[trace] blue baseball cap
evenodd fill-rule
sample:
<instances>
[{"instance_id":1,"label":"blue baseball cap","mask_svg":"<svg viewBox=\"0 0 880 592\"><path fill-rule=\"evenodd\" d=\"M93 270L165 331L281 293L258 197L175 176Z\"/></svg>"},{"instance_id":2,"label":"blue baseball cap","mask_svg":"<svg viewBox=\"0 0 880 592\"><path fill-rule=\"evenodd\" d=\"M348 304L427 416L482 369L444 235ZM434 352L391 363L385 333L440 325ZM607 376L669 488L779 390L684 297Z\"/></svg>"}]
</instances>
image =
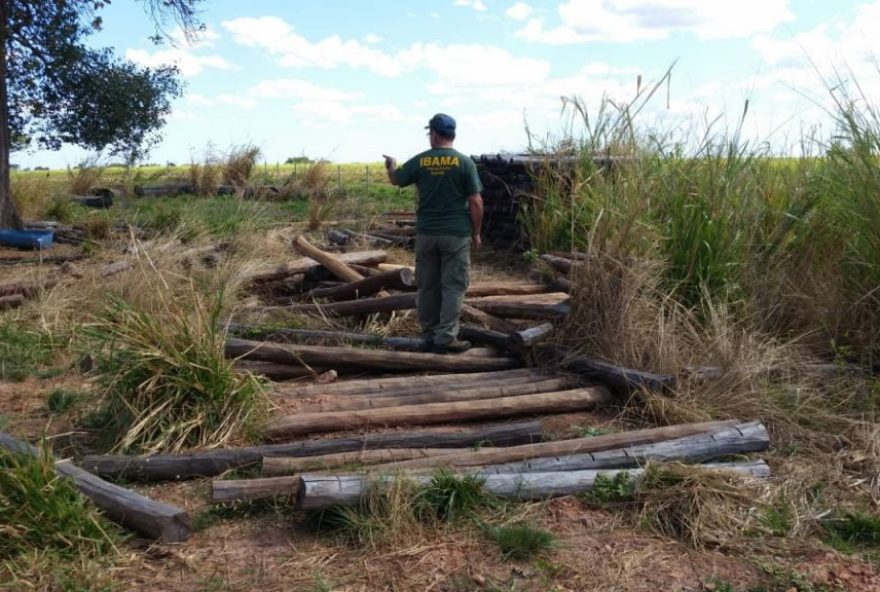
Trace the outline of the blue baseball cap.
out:
<instances>
[{"instance_id":1,"label":"blue baseball cap","mask_svg":"<svg viewBox=\"0 0 880 592\"><path fill-rule=\"evenodd\" d=\"M442 113L438 113L431 118L425 129L429 129L435 131L444 136L454 136L456 128L456 121L450 116Z\"/></svg>"}]
</instances>

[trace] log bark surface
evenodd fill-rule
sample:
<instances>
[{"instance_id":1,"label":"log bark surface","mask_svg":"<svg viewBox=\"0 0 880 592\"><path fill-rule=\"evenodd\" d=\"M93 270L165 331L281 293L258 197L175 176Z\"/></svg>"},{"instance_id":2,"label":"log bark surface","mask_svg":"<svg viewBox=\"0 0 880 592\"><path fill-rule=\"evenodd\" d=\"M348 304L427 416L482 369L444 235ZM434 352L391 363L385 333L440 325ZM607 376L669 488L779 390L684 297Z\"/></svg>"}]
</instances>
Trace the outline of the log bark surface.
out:
<instances>
[{"instance_id":1,"label":"log bark surface","mask_svg":"<svg viewBox=\"0 0 880 592\"><path fill-rule=\"evenodd\" d=\"M55 463L55 469L58 474L72 480L81 493L90 499L98 506L109 519L133 530L149 538L170 542L182 542L188 539L192 533L192 524L187 512L174 506L152 500L135 492L107 482L94 475L65 461ZM12 451L33 456L41 454L33 446L19 441L0 431L0 446Z\"/></svg>"},{"instance_id":2,"label":"log bark surface","mask_svg":"<svg viewBox=\"0 0 880 592\"><path fill-rule=\"evenodd\" d=\"M0 285L0 297L16 295L21 295L27 298L31 297L43 290L53 288L57 283L56 279L43 282L23 282Z\"/></svg>"},{"instance_id":3,"label":"log bark surface","mask_svg":"<svg viewBox=\"0 0 880 592\"><path fill-rule=\"evenodd\" d=\"M526 415L589 410L608 400L607 391L593 387L567 391L462 402L407 405L367 410L293 414L280 417L267 423L265 433L268 438L277 439L306 434L381 426L423 425L453 421L470 421L484 419L505 418Z\"/></svg>"},{"instance_id":4,"label":"log bark surface","mask_svg":"<svg viewBox=\"0 0 880 592\"><path fill-rule=\"evenodd\" d=\"M288 475L296 472L324 470L350 464L375 465L448 454L449 450L445 448L401 448L399 449L383 449L356 451L308 457L263 457L261 471L264 476Z\"/></svg>"},{"instance_id":5,"label":"log bark surface","mask_svg":"<svg viewBox=\"0 0 880 592\"><path fill-rule=\"evenodd\" d=\"M399 310L410 310L416 308L416 293L405 293L391 296L377 297L346 301L321 304L299 304L281 308L293 313L334 316L352 316L391 312Z\"/></svg>"},{"instance_id":6,"label":"log bark surface","mask_svg":"<svg viewBox=\"0 0 880 592\"><path fill-rule=\"evenodd\" d=\"M352 281L342 285L334 287L314 289L307 295L316 298L325 298L333 300L347 300L364 298L386 289L397 290L411 290L415 288L415 276L409 268L401 268L366 277L358 281Z\"/></svg>"},{"instance_id":7,"label":"log bark surface","mask_svg":"<svg viewBox=\"0 0 880 592\"><path fill-rule=\"evenodd\" d=\"M225 503L251 501L274 498L281 496L296 497L301 479L297 476L280 476L275 477L241 480L212 480L212 503Z\"/></svg>"},{"instance_id":8,"label":"log bark surface","mask_svg":"<svg viewBox=\"0 0 880 592\"><path fill-rule=\"evenodd\" d=\"M12 294L5 296L0 296L0 310L10 309L15 308L22 306L25 300L25 296L22 294Z\"/></svg>"},{"instance_id":9,"label":"log bark surface","mask_svg":"<svg viewBox=\"0 0 880 592\"><path fill-rule=\"evenodd\" d=\"M564 369L584 375L602 383L614 389L629 391L644 388L654 391L660 391L673 387L676 379L670 375L661 375L645 371L621 367L605 361L592 358L586 356L574 355L562 348L553 344L539 344L535 349L541 357L557 363Z\"/></svg>"},{"instance_id":10,"label":"log bark surface","mask_svg":"<svg viewBox=\"0 0 880 592\"><path fill-rule=\"evenodd\" d=\"M182 454L161 454L145 456L107 455L87 455L81 465L91 473L114 479L122 478L145 481L168 481L215 476L231 469L239 469L258 465L264 456L309 456L385 448L420 448L424 447L453 448L467 447L482 443L497 446L507 446L541 441L543 432L539 421L525 421L496 425L476 427L472 429L451 431L427 430L381 434L366 434L362 436L240 448L212 450Z\"/></svg>"}]
</instances>

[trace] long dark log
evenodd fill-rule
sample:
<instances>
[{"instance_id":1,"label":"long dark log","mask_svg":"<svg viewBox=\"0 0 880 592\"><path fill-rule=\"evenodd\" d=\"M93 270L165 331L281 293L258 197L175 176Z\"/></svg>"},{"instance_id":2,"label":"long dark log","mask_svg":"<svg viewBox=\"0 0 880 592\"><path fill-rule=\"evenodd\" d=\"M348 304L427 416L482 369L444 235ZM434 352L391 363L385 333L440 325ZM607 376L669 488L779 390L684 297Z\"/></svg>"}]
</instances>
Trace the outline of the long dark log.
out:
<instances>
[{"instance_id":1,"label":"long dark log","mask_svg":"<svg viewBox=\"0 0 880 592\"><path fill-rule=\"evenodd\" d=\"M278 439L305 434L366 428L372 426L424 425L454 421L506 418L517 416L589 410L607 401L607 392L600 388L590 387L567 391L517 396L475 401L413 405L405 405L359 411L345 411L321 413L302 413L283 416L270 421L266 426L265 433L268 438Z\"/></svg>"},{"instance_id":2,"label":"long dark log","mask_svg":"<svg viewBox=\"0 0 880 592\"><path fill-rule=\"evenodd\" d=\"M304 257L283 265L261 271L250 276L249 281L255 283L279 280L298 274L304 273L313 267L320 265L317 261L309 257ZM383 262L387 259L387 252L380 250L345 253L337 256L337 259L346 264L373 265Z\"/></svg>"},{"instance_id":3,"label":"long dark log","mask_svg":"<svg viewBox=\"0 0 880 592\"><path fill-rule=\"evenodd\" d=\"M518 382L510 384L496 384L470 388L445 389L417 394L412 393L378 396L363 395L355 397L349 396L336 397L328 401L299 408L300 413L314 410L327 411L347 411L373 409L403 405L413 405L433 403L469 401L559 391L577 387L580 383L579 379L573 376L550 378L534 382Z\"/></svg>"},{"instance_id":4,"label":"long dark log","mask_svg":"<svg viewBox=\"0 0 880 592\"><path fill-rule=\"evenodd\" d=\"M573 261L570 259L548 254L542 254L540 257L541 261L545 262L554 269L567 275L571 272L573 265Z\"/></svg>"},{"instance_id":5,"label":"long dark log","mask_svg":"<svg viewBox=\"0 0 880 592\"><path fill-rule=\"evenodd\" d=\"M557 276L550 284L551 288L557 291L571 294L574 289L574 285L572 281L565 277L561 276Z\"/></svg>"},{"instance_id":6,"label":"long dark log","mask_svg":"<svg viewBox=\"0 0 880 592\"><path fill-rule=\"evenodd\" d=\"M23 282L0 285L0 297L9 296L19 294L27 298L31 297L43 290L51 289L57 284L57 280L50 280L43 282Z\"/></svg>"},{"instance_id":7,"label":"long dark log","mask_svg":"<svg viewBox=\"0 0 880 592\"><path fill-rule=\"evenodd\" d=\"M415 277L409 268L402 268L367 277L359 281L351 282L336 287L315 289L308 293L309 297L341 300L357 299L371 296L384 289L401 290L412 290L415 286Z\"/></svg>"},{"instance_id":8,"label":"long dark log","mask_svg":"<svg viewBox=\"0 0 880 592\"><path fill-rule=\"evenodd\" d=\"M66 461L55 463L55 469L57 473L73 481L79 491L97 505L109 519L133 530L147 537L168 542L181 542L187 540L192 532L191 521L187 512L174 506L152 500L135 492L107 482L94 475L79 468ZM18 440L7 434L0 432L0 446L14 452L31 456L39 456L40 452L34 447Z\"/></svg>"},{"instance_id":9,"label":"long dark log","mask_svg":"<svg viewBox=\"0 0 880 592\"><path fill-rule=\"evenodd\" d=\"M352 316L391 312L399 310L407 310L416 308L416 293L405 293L391 296L368 298L358 300L328 303L324 304L303 304L280 308L294 313L307 314L314 314L332 316Z\"/></svg>"},{"instance_id":10,"label":"long dark log","mask_svg":"<svg viewBox=\"0 0 880 592\"><path fill-rule=\"evenodd\" d=\"M460 371L464 372L500 370L517 367L522 364L514 358L491 358L364 349L356 348L314 346L251 341L233 338L227 340L226 353L227 357L266 361L285 364L331 367L337 370L344 369L376 370L385 372L405 370L412 371Z\"/></svg>"},{"instance_id":11,"label":"long dark log","mask_svg":"<svg viewBox=\"0 0 880 592\"><path fill-rule=\"evenodd\" d=\"M144 456L106 455L87 455L80 464L90 472L104 477L116 479L121 478L146 481L169 481L219 475L228 470L245 468L257 465L264 456L310 456L385 448L456 448L467 447L482 443L494 446L507 446L541 441L543 432L539 421L525 421L453 430L426 430L377 434L365 434L354 437L309 441L228 449L219 449L183 454L160 454Z\"/></svg>"},{"instance_id":12,"label":"long dark log","mask_svg":"<svg viewBox=\"0 0 880 592\"><path fill-rule=\"evenodd\" d=\"M279 328L266 328L255 325L248 325L236 323L228 323L226 327L229 334L234 335L244 335L250 338L258 338L262 340L284 342L316 344L344 344L381 345L384 339L382 336L362 333L322 330Z\"/></svg>"},{"instance_id":13,"label":"long dark log","mask_svg":"<svg viewBox=\"0 0 880 592\"><path fill-rule=\"evenodd\" d=\"M299 476L278 476L274 477L240 480L212 480L212 503L226 503L252 501L274 498L284 496L296 498L300 480Z\"/></svg>"},{"instance_id":14,"label":"long dark log","mask_svg":"<svg viewBox=\"0 0 880 592\"><path fill-rule=\"evenodd\" d=\"M482 488L485 492L498 497L517 500L542 499L590 491L599 475L612 479L620 473L626 474L630 479L639 480L644 473L644 469L588 470L583 471L506 474L490 474L470 473L484 480ZM374 478L358 475L303 474L300 478L297 503L299 508L312 510L332 506L357 505L374 484L387 485L396 480L395 476L382 476ZM707 470L733 471L754 478L767 478L770 474L770 468L762 461L747 461L743 462L697 465ZM434 478L429 475L408 475L404 478L421 485L427 484Z\"/></svg>"},{"instance_id":15,"label":"long dark log","mask_svg":"<svg viewBox=\"0 0 880 592\"><path fill-rule=\"evenodd\" d=\"M561 347L551 344L540 344L533 349L543 359L558 364L563 368L576 373L582 374L616 390L627 391L643 388L654 391L660 391L671 388L675 385L675 378L670 375L660 375L649 372L622 367L600 360L580 355L575 355Z\"/></svg>"},{"instance_id":16,"label":"long dark log","mask_svg":"<svg viewBox=\"0 0 880 592\"><path fill-rule=\"evenodd\" d=\"M368 394L372 393L413 392L422 387L456 388L477 383L489 384L506 379L519 380L528 380L536 377L545 378L546 376L532 369L524 368L518 369L487 372L439 374L339 381L330 385L322 384L311 384L299 386L283 387L276 389L273 394L284 397L307 397L317 395Z\"/></svg>"},{"instance_id":17,"label":"long dark log","mask_svg":"<svg viewBox=\"0 0 880 592\"><path fill-rule=\"evenodd\" d=\"M396 463L391 469L418 469L436 467L469 467L495 465L543 457L558 457L576 454L599 453L610 450L616 450L702 434L716 433L736 424L735 420L707 422L669 426L615 433L598 436L547 442L533 443L501 449L484 449L462 452L432 459L428 461L416 460Z\"/></svg>"},{"instance_id":18,"label":"long dark log","mask_svg":"<svg viewBox=\"0 0 880 592\"><path fill-rule=\"evenodd\" d=\"M269 362L265 362L245 360L236 360L233 365L236 370L250 372L257 376L263 376L270 380L285 380L315 376L326 370L323 368L290 366L289 364L276 364Z\"/></svg>"},{"instance_id":19,"label":"long dark log","mask_svg":"<svg viewBox=\"0 0 880 592\"><path fill-rule=\"evenodd\" d=\"M567 303L545 304L522 302L503 302L483 301L469 303L474 307L488 314L498 317L543 320L557 320L566 318L570 312L570 307Z\"/></svg>"},{"instance_id":20,"label":"long dark log","mask_svg":"<svg viewBox=\"0 0 880 592\"><path fill-rule=\"evenodd\" d=\"M473 343L490 345L502 351L514 351L514 343L510 334L504 333L490 329L486 329L464 325L460 327L459 336L462 339L467 340Z\"/></svg>"},{"instance_id":21,"label":"long dark log","mask_svg":"<svg viewBox=\"0 0 880 592\"><path fill-rule=\"evenodd\" d=\"M473 282L468 288L466 292L467 297L507 296L524 295L528 296L532 295L549 293L549 289L546 285L529 282Z\"/></svg>"},{"instance_id":22,"label":"long dark log","mask_svg":"<svg viewBox=\"0 0 880 592\"><path fill-rule=\"evenodd\" d=\"M483 325L492 330L505 333L509 333L514 331L518 328L508 321L478 309L466 303L462 307L461 316L467 321Z\"/></svg>"},{"instance_id":23,"label":"long dark log","mask_svg":"<svg viewBox=\"0 0 880 592\"><path fill-rule=\"evenodd\" d=\"M84 254L77 254L75 255L52 256L36 257L17 257L13 256L7 257L0 257L0 265L20 265L49 264L55 264L59 265L70 262L77 261L90 257Z\"/></svg>"}]
</instances>

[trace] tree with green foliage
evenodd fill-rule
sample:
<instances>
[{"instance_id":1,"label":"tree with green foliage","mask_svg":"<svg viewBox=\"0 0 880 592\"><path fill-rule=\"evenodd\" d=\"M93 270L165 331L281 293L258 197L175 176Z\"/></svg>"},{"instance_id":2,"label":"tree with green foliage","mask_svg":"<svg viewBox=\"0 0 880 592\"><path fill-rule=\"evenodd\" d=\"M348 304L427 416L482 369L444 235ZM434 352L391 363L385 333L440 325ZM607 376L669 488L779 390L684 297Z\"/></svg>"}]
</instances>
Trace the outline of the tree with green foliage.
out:
<instances>
[{"instance_id":1,"label":"tree with green foliage","mask_svg":"<svg viewBox=\"0 0 880 592\"><path fill-rule=\"evenodd\" d=\"M109 149L110 154L123 155L130 161L143 155L158 139L158 132L171 108L171 100L182 93L175 67L145 68L119 58L109 49L94 49L84 44L88 36L102 28L100 12L111 0L0 0L0 228L21 228L21 221L10 193L10 151L33 147L57 149L66 143L96 150ZM165 23L175 22L189 36L197 29L195 6L203 0L141 0L155 25L154 43L162 41Z\"/></svg>"}]
</instances>

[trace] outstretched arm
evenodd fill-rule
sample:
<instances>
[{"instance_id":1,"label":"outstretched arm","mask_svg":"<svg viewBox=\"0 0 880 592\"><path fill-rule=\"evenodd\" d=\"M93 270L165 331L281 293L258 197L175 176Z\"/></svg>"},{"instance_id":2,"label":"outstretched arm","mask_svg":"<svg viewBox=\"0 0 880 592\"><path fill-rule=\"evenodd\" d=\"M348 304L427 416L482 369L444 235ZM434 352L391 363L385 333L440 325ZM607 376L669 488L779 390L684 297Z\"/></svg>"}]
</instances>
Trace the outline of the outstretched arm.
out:
<instances>
[{"instance_id":1,"label":"outstretched arm","mask_svg":"<svg viewBox=\"0 0 880 592\"><path fill-rule=\"evenodd\" d=\"M480 193L476 193L467 197L472 229L472 244L475 249L481 248L481 230L484 210L482 197Z\"/></svg>"},{"instance_id":2,"label":"outstretched arm","mask_svg":"<svg viewBox=\"0 0 880 592\"><path fill-rule=\"evenodd\" d=\"M386 171L389 181L393 185L398 185L395 174L395 171L397 167L396 158L383 154L383 159L384 157Z\"/></svg>"}]
</instances>

